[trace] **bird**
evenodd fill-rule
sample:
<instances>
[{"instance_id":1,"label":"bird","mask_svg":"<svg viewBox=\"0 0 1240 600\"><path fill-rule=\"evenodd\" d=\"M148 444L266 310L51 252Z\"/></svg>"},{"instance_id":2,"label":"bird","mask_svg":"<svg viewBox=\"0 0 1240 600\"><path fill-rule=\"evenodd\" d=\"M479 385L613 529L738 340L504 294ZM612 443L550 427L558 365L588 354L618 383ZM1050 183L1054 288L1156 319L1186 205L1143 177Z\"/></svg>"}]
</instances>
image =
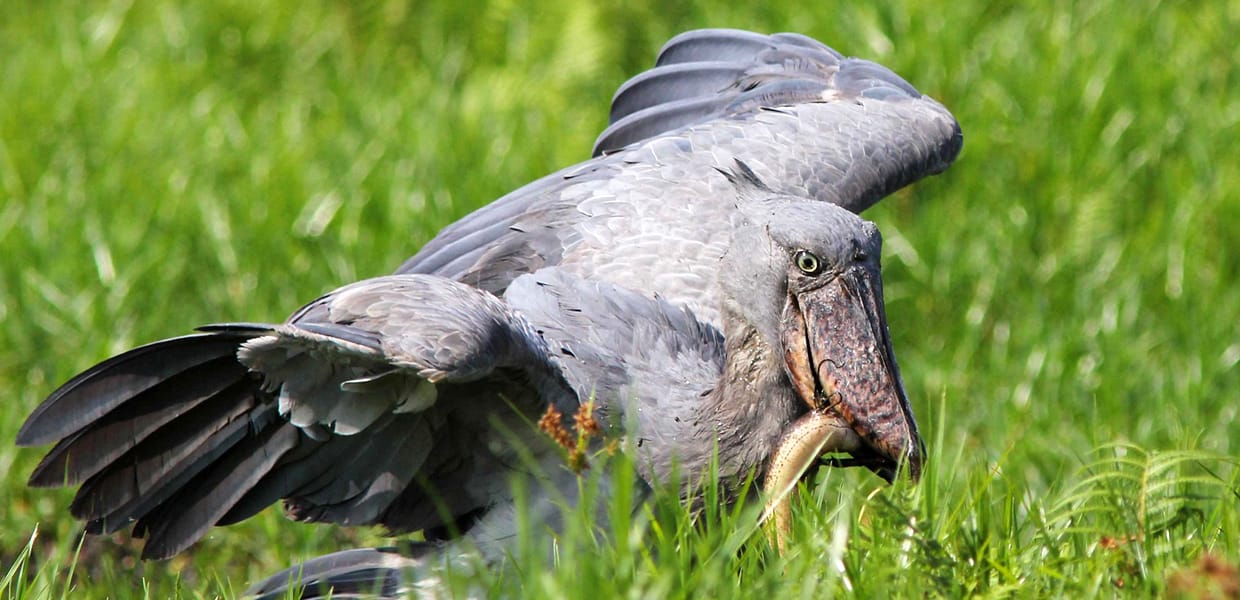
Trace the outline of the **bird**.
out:
<instances>
[{"instance_id":1,"label":"bird","mask_svg":"<svg viewBox=\"0 0 1240 600\"><path fill-rule=\"evenodd\" d=\"M503 438L487 427L519 428L547 406L567 416L603 390L599 418L613 430L647 439L637 453L644 481L659 481L678 463L698 472L704 451L719 451L718 477L729 479L762 470L792 432L821 430L824 417L841 439L830 442L888 477L901 462L915 475L925 457L890 344L882 302L877 231L853 214L917 178L944 170L960 150L960 128L947 110L880 65L843 56L803 35L706 30L679 35L664 47L654 68L623 85L613 100L612 122L596 143L594 158L529 184L449 226L390 276L349 285L308 304L282 324L228 323L144 346L104 361L59 387L25 422L16 441L25 447L57 442L30 477L32 486L80 485L70 511L98 534L129 526L146 539L143 558L163 558L184 550L213 526L237 522L282 499L293 519L422 531L430 541L459 535L486 555L515 525ZM377 582L356 572L386 573L377 583L387 587L423 559L377 549L340 552L299 567L299 573L335 589ZM670 379L698 385L681 403L646 395L660 410L641 410L641 386ZM658 417L673 409L727 413L704 432L682 431ZM289 583L283 573L255 588L264 595ZM827 282L797 289L792 276ZM755 405L759 392L781 399ZM573 487L554 479L552 490Z\"/></svg>"},{"instance_id":2,"label":"bird","mask_svg":"<svg viewBox=\"0 0 1240 600\"><path fill-rule=\"evenodd\" d=\"M578 487L552 437L504 435L524 431L548 409L571 416L589 401L601 429L643 441L634 452L642 483L689 487L713 464L712 476L736 486L749 474L765 474L767 460L796 421L829 413L851 435L834 446L883 469L921 468L921 441L894 361L883 313L877 228L840 207L779 196L747 182L762 197L733 214L731 242L720 262L722 330L700 320L689 310L626 288L549 267L514 279L502 298L455 280L424 274L398 274L352 283L306 305L281 325L236 323L206 326L202 333L138 348L70 382L33 416L22 436L51 427L63 440L35 473L35 484L82 483L73 511L94 532L111 532L136 519L135 530L148 537L144 554L160 557L182 549L215 525L236 522L282 498L295 520L381 524L396 531L458 526L466 538L448 548L423 543L401 554L378 550L346 551L297 568L303 584L339 595L359 590L394 595L408 594L416 569L467 544L485 561L499 560L514 532L512 477L530 477L528 504L540 522L554 522L556 494L572 498ZM208 386L203 375L235 359L228 354L194 366L176 358L179 349L213 339L243 340L235 357L265 392L259 398L230 386ZM85 404L106 414L71 433L62 416L49 423L41 417ZM287 571L259 584L254 592L279 597L295 574ZM180 371L152 386L151 366ZM512 469L524 454L537 468ZM178 379L205 383L188 391Z\"/></svg>"}]
</instances>

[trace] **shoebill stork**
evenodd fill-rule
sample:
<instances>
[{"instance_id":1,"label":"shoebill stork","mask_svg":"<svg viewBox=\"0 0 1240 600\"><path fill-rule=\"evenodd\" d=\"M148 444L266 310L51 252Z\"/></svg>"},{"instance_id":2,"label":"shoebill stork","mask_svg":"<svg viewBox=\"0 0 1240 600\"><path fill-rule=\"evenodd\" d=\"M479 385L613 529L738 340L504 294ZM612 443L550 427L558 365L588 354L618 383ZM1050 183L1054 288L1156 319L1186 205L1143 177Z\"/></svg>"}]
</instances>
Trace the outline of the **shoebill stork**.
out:
<instances>
[{"instance_id":1,"label":"shoebill stork","mask_svg":"<svg viewBox=\"0 0 1240 600\"><path fill-rule=\"evenodd\" d=\"M771 485L784 485L821 451L846 451L887 476L901 462L916 476L922 462L921 444L889 343L882 304L877 231L853 214L909 182L944 169L960 150L960 130L948 111L878 64L848 58L802 35L710 30L680 35L666 45L655 68L624 84L613 101L612 125L599 137L595 158L522 187L447 228L391 276L348 285L298 310L284 325L228 324L137 348L94 366L61 387L34 411L18 434L21 445L55 444L30 479L35 486L80 485L70 511L98 533L129 527L147 539L142 556L161 559L186 549L215 525L235 524L281 499L293 519L459 535L484 558L496 556L514 526L509 445L495 428L517 430L550 405L568 416L587 395L599 399L602 422L641 443L642 476L653 482L669 474L672 463L699 474L714 450L723 481L763 472ZM447 555L432 544L411 547L414 557L377 550L347 551L309 562L302 573L341 592L365 572L388 593L410 568ZM564 470L551 469L544 488L573 492ZM258 589L265 594L288 581L279 576Z\"/></svg>"}]
</instances>

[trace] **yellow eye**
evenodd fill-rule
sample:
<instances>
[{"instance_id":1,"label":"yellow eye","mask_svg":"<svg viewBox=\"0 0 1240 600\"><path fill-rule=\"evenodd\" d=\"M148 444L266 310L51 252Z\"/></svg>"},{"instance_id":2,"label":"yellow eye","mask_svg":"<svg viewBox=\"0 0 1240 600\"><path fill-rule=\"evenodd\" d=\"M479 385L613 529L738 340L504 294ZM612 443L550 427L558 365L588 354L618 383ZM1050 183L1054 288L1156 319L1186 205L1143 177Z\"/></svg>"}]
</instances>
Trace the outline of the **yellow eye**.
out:
<instances>
[{"instance_id":1,"label":"yellow eye","mask_svg":"<svg viewBox=\"0 0 1240 600\"><path fill-rule=\"evenodd\" d=\"M810 275L816 275L820 270L822 265L820 260L817 256L810 252L805 250L799 250L795 256L795 262L797 267L804 273Z\"/></svg>"}]
</instances>

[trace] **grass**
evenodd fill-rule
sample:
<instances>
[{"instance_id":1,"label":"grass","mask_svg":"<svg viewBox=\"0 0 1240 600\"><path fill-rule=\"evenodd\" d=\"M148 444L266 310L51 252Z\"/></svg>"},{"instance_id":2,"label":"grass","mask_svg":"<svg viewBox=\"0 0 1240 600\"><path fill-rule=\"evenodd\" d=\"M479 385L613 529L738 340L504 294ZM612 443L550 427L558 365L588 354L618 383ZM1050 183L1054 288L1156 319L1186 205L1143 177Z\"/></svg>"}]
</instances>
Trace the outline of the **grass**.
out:
<instances>
[{"instance_id":1,"label":"grass","mask_svg":"<svg viewBox=\"0 0 1240 600\"><path fill-rule=\"evenodd\" d=\"M1240 74L1230 33L1240 27L1236 3L1052 2L1026 8L986 2L787 3L723 8L703 1L603 3L218 2L51 3L17 0L0 15L0 359L0 440L12 440L24 416L57 384L108 355L212 321L279 319L306 300L347 281L390 271L444 225L529 180L585 157L616 85L648 65L661 42L680 30L711 25L805 32L847 53L883 62L954 110L966 134L965 150L952 170L897 194L866 214L884 231L887 310L903 373L933 454L922 485L887 487L862 472L831 472L799 497L793 555L777 559L752 532L753 511L709 515L696 527L681 513L601 533L576 524L550 570L534 552L486 586L510 584L529 597L1105 596L1193 594L1226 587L1227 569L1240 564L1240 419L1240 251L1240 161ZM382 541L380 533L298 526L272 512L216 532L186 555L161 563L136 563L137 545L121 536L78 542L79 526L66 518L70 493L23 487L40 452L0 444L0 597L234 597L252 580L319 552Z\"/></svg>"}]
</instances>

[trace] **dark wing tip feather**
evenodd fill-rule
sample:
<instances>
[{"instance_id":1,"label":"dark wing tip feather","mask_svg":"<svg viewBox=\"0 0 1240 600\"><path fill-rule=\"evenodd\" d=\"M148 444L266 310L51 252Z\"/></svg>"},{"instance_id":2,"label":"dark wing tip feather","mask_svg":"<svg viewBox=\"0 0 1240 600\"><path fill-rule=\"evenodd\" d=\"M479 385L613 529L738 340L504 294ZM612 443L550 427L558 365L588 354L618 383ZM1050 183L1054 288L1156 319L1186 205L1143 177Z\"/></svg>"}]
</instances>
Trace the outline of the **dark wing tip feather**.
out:
<instances>
[{"instance_id":1,"label":"dark wing tip feather","mask_svg":"<svg viewBox=\"0 0 1240 600\"><path fill-rule=\"evenodd\" d=\"M104 470L88 479L78 490L70 509L75 517L89 521L88 528L98 532L112 532L156 510L190 481L249 433L254 413L275 413L275 406L257 404L249 381L241 381L226 388L153 433Z\"/></svg>"},{"instance_id":2,"label":"dark wing tip feather","mask_svg":"<svg viewBox=\"0 0 1240 600\"><path fill-rule=\"evenodd\" d=\"M246 369L231 356L222 356L179 372L133 397L82 430L56 444L43 458L30 476L29 483L32 487L52 487L74 485L96 474L156 431L220 392L246 378Z\"/></svg>"},{"instance_id":3,"label":"dark wing tip feather","mask_svg":"<svg viewBox=\"0 0 1240 600\"><path fill-rule=\"evenodd\" d=\"M237 523L250 517L282 499L291 497L301 486L325 473L331 473L331 466L339 462L341 450L347 450L351 447L346 444L326 444L305 436L300 438L297 446L282 456L272 467L269 472L239 499L229 511L217 521L217 525L224 526Z\"/></svg>"},{"instance_id":4,"label":"dark wing tip feather","mask_svg":"<svg viewBox=\"0 0 1240 600\"><path fill-rule=\"evenodd\" d=\"M254 334L228 331L196 334L163 340L142 346L105 360L71 379L56 390L32 412L20 429L16 439L19 446L43 445L69 437L141 392L180 372L219 357L235 354L238 345Z\"/></svg>"},{"instance_id":5,"label":"dark wing tip feather","mask_svg":"<svg viewBox=\"0 0 1240 600\"><path fill-rule=\"evenodd\" d=\"M167 558L182 551L204 536L271 468L281 456L296 447L300 434L296 428L289 426L270 427L258 434L244 438L211 465L209 471L198 477L157 510L142 518L150 533L143 550L143 558Z\"/></svg>"}]
</instances>

